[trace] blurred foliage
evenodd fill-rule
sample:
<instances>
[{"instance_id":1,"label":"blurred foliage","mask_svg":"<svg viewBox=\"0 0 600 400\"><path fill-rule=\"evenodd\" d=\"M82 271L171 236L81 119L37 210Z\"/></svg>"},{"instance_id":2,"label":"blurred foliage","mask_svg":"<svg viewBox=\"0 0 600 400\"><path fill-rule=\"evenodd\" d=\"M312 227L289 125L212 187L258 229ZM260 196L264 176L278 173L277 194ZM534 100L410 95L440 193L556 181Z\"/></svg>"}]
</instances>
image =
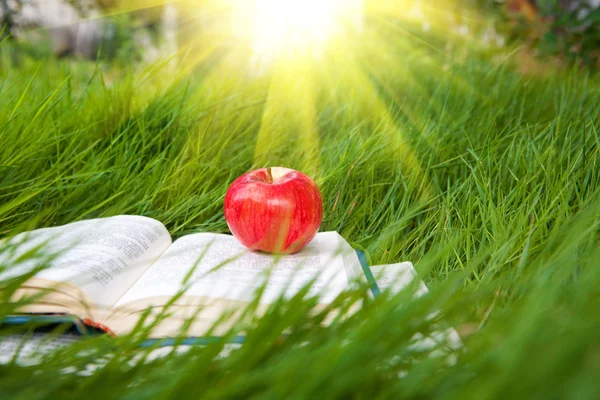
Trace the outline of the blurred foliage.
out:
<instances>
[{"instance_id":1,"label":"blurred foliage","mask_svg":"<svg viewBox=\"0 0 600 400\"><path fill-rule=\"evenodd\" d=\"M529 55L554 58L558 64L583 66L600 67L600 0L460 0L449 2L445 0L412 0L404 2L400 8L400 0L392 0L393 7L405 9L407 19L422 25L423 31L429 32L432 28L451 33L489 47L502 47L507 43L514 45L526 44ZM122 1L114 0L63 0L74 8L84 18L88 16L91 10L99 10L106 15L105 33L99 53L120 65L141 60L160 41L160 30L158 26L163 8L160 3L143 0ZM18 13L29 0L0 0L0 39L11 34L18 24ZM34 43L23 44L29 55L46 51L33 49ZM452 35L444 34L441 47L452 41ZM386 0L363 0L367 3L385 3Z\"/></svg>"},{"instance_id":2,"label":"blurred foliage","mask_svg":"<svg viewBox=\"0 0 600 400\"><path fill-rule=\"evenodd\" d=\"M107 2L76 0L63 0L63 7L70 8L82 21L97 19L98 14L104 15L95 26L78 29L68 18L44 21L35 16L24 17L24 7L34 5L33 0L0 0L0 40L7 38L12 42L6 45L5 50L10 49L12 61L17 62L25 56L40 59L56 56L73 55L111 61L118 66L127 65L140 61L149 53L155 52L159 40L160 28L158 24L161 6L134 12L120 12ZM80 40L90 45L76 47L76 40ZM55 29L62 30L61 34L56 35Z\"/></svg>"},{"instance_id":3,"label":"blurred foliage","mask_svg":"<svg viewBox=\"0 0 600 400\"><path fill-rule=\"evenodd\" d=\"M11 33L14 26L14 16L12 10L11 4L9 4L9 0L0 0L0 40L8 37ZM22 5L22 0L15 0L13 4L19 7Z\"/></svg>"},{"instance_id":4,"label":"blurred foliage","mask_svg":"<svg viewBox=\"0 0 600 400\"><path fill-rule=\"evenodd\" d=\"M129 65L133 62L137 62L142 60L146 51L157 42L156 33L144 26L134 15L126 13L118 13L110 17L109 32L108 39L104 45L105 49L101 49L106 58L114 62L118 65Z\"/></svg>"},{"instance_id":5,"label":"blurred foliage","mask_svg":"<svg viewBox=\"0 0 600 400\"><path fill-rule=\"evenodd\" d=\"M570 65L600 67L600 1L594 0L538 0L534 2L529 0L506 0L503 5L503 9L508 22L508 38L514 40L524 40L542 56L555 56L563 63Z\"/></svg>"},{"instance_id":6,"label":"blurred foliage","mask_svg":"<svg viewBox=\"0 0 600 400\"><path fill-rule=\"evenodd\" d=\"M567 66L574 65L581 66L600 67L600 0L461 0L450 2L446 0L410 1L407 14L420 24L423 31L435 31L442 32L441 39L446 42L452 42L454 38L464 38L462 43L490 48L503 48L507 43L510 47L521 46L527 58L534 56L544 59L552 58L557 64Z\"/></svg>"}]
</instances>

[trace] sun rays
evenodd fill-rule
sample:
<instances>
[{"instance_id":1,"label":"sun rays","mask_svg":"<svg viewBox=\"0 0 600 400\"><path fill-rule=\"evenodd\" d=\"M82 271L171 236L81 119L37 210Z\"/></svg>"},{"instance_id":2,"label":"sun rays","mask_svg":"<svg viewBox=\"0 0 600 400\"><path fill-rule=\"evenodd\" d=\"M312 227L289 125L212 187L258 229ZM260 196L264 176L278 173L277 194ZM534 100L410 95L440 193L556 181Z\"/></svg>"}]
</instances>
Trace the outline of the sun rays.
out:
<instances>
[{"instance_id":1,"label":"sun rays","mask_svg":"<svg viewBox=\"0 0 600 400\"><path fill-rule=\"evenodd\" d=\"M404 107L403 90L390 92L385 80L392 76L395 82L419 92L421 74L452 74L439 60L444 57L444 50L425 42L410 32L416 25L422 24L423 9L420 0L335 0L327 1L305 0L181 0L172 2L139 0L115 5L111 12L131 12L168 4L177 6L180 14L179 40L180 50L173 56L176 65L167 76L156 75L155 84L162 86L175 84L188 76L202 72L202 79L207 83L192 98L200 99L207 96L217 103L234 96L239 100L247 95L248 103L255 104L257 96L263 96L261 116L254 149L254 164L260 166L282 163L292 147L294 153L295 167L317 176L321 173L321 136L327 134L321 127L321 114L324 109L343 114L343 118L365 128L363 135L379 135L384 141L381 151L392 153L407 174L414 178L426 198L433 196L424 169L412 148L408 129L421 129L427 123L425 112L439 113L443 104L430 104L427 111ZM464 79L456 77L457 90L470 90ZM425 14L448 16L446 11L430 7ZM436 30L435 22L428 18L426 23L432 25L423 30ZM447 35L446 28L439 28L438 35Z\"/></svg>"}]
</instances>

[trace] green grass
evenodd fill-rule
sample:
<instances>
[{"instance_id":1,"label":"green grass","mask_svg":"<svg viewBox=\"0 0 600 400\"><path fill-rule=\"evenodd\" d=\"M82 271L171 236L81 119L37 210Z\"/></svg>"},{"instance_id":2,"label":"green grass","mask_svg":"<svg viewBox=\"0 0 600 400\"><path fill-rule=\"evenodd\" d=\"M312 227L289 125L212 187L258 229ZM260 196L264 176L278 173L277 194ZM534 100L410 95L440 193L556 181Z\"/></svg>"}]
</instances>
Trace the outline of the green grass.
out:
<instances>
[{"instance_id":1,"label":"green grass","mask_svg":"<svg viewBox=\"0 0 600 400\"><path fill-rule=\"evenodd\" d=\"M85 62L22 60L18 67L9 61L8 48L0 48L0 235L4 237L29 229L118 214L142 214L162 221L174 237L197 231L228 232L221 209L225 191L234 178L253 167L283 165L311 173L320 186L326 206L322 230L337 230L356 247L366 250L371 265L411 260L431 290L431 295L411 302L409 292L372 301L352 318L325 328L318 327L318 316L309 316L310 299L279 304L255 325L246 344L226 358L218 358L222 342L145 363L135 337L86 340L36 366L0 365L0 397L147 398L151 397L264 398L456 398L595 399L600 391L600 142L600 79L583 71L552 72L541 76L520 75L508 61L493 61L489 54L446 55L418 42L409 51L392 41L388 49L366 48L283 78L276 74L254 78L211 73L210 62L184 76L163 66L119 74ZM456 353L456 363L410 345L415 332L428 332L448 323L463 333L464 348ZM102 365L87 376L64 372L68 366L80 371L94 359ZM278 339L288 326L296 333L285 340ZM4 299L0 314L11 311Z\"/></svg>"}]
</instances>

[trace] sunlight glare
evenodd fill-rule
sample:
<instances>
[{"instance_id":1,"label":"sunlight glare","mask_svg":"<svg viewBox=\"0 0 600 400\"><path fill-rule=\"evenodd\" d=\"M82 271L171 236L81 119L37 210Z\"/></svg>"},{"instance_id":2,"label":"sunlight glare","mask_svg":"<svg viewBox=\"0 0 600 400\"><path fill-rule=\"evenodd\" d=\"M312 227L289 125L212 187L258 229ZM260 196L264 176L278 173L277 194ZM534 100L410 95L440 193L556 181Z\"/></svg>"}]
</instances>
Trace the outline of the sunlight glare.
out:
<instances>
[{"instance_id":1,"label":"sunlight glare","mask_svg":"<svg viewBox=\"0 0 600 400\"><path fill-rule=\"evenodd\" d=\"M359 6L362 1L352 0L257 0L253 2L239 2L237 8L238 17L235 23L239 33L240 27L244 27L240 33L251 40L250 46L254 54L261 57L271 57L307 51L318 52L322 50L328 40L333 36L340 33L343 19L347 19L350 14L360 13Z\"/></svg>"}]
</instances>

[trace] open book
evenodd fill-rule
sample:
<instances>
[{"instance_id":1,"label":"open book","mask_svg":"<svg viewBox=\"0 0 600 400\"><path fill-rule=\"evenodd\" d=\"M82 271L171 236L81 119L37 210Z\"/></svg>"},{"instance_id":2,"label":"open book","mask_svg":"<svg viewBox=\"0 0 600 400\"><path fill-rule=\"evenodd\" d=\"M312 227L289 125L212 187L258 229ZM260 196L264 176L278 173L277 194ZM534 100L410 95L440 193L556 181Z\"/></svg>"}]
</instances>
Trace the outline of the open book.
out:
<instances>
[{"instance_id":1,"label":"open book","mask_svg":"<svg viewBox=\"0 0 600 400\"><path fill-rule=\"evenodd\" d=\"M247 250L233 236L210 233L189 234L173 241L163 224L151 218L126 215L82 221L58 227L46 228L24 233L9 239L8 248L16 248L17 252L7 251L0 254L0 265L15 265L0 274L0 282L25 274L37 266L40 260L13 261L40 244L57 256L48 265L23 284L13 296L12 301L38 295L34 301L21 307L18 312L28 313L72 315L118 334L130 332L146 310L151 309L150 321L158 315L175 295L184 292L168 309L168 316L152 330L152 337L180 336L183 325L193 316L193 322L184 333L188 336L204 336L225 314L240 311L255 298L257 288L265 287L260 299L260 307L266 307L279 298L292 296L311 281L311 293L319 296L319 303L326 305L356 281L365 278L359 259L349 244L336 232L321 232L299 253L279 257ZM224 333L228 325L220 324L222 332L210 332L214 334Z\"/></svg>"}]
</instances>

